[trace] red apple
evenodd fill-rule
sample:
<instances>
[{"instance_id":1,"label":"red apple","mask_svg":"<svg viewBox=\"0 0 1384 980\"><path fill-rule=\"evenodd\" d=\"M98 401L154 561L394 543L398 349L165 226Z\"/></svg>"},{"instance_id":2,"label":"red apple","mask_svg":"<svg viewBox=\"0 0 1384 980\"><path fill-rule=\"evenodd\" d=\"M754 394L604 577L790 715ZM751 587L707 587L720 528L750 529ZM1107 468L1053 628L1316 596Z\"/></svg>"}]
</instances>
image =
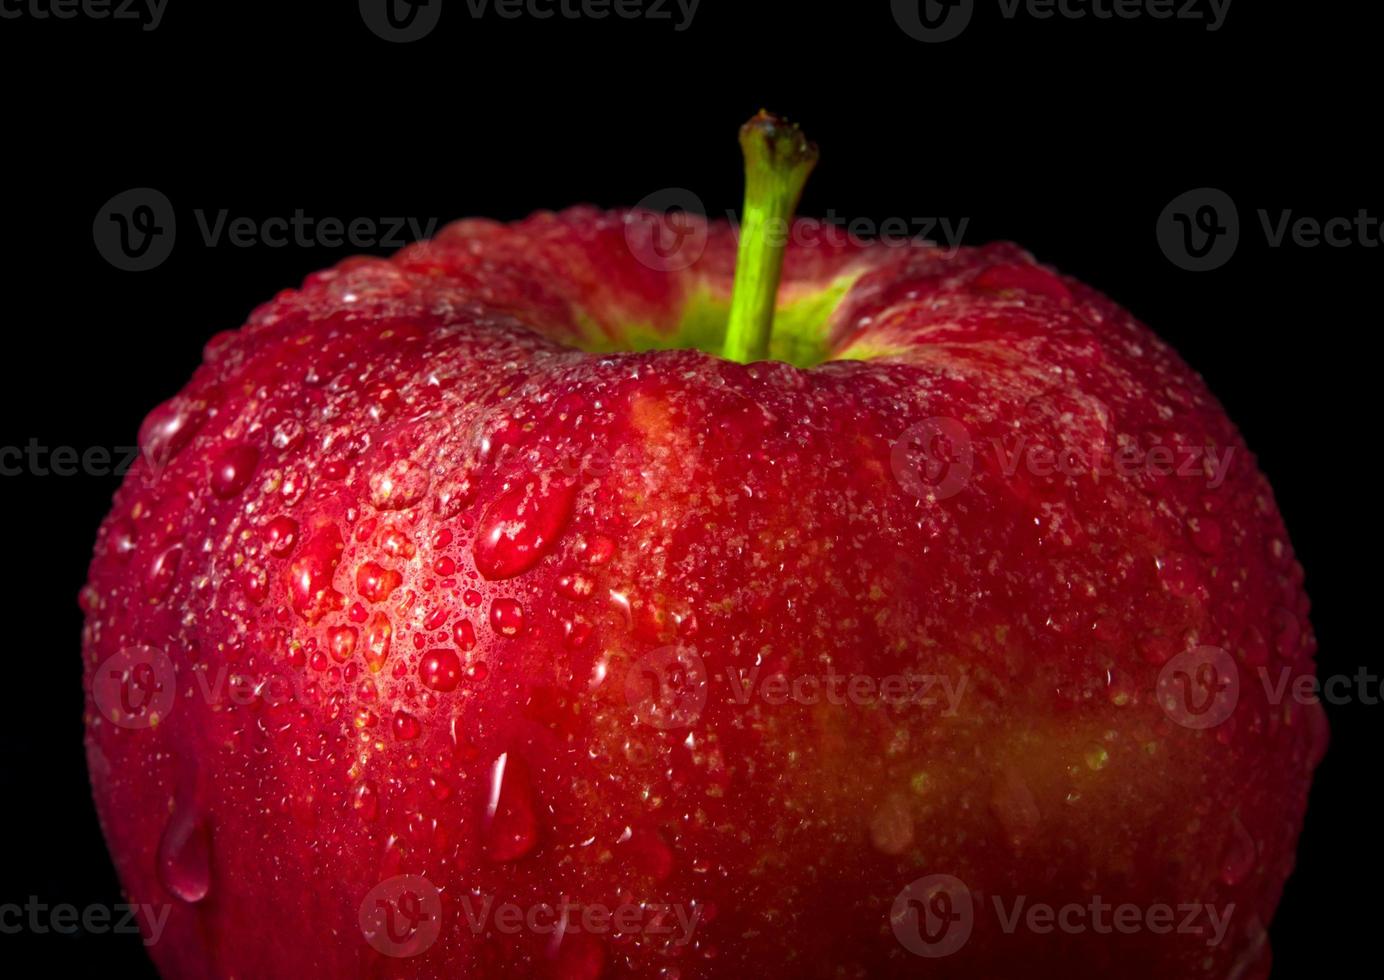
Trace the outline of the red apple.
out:
<instances>
[{"instance_id":1,"label":"red apple","mask_svg":"<svg viewBox=\"0 0 1384 980\"><path fill-rule=\"evenodd\" d=\"M144 423L144 452L100 530L83 602L89 764L102 824L128 897L167 916L144 921L153 959L166 977L1265 977L1266 931L1292 863L1313 768L1326 744L1322 710L1281 695L1315 668L1301 573L1266 481L1207 387L1166 345L1110 300L1006 244L967 249L779 239L815 156L796 131L762 115L744 129L749 187L737 282L737 234L722 222L580 208L515 223L464 220L388 259L353 258L262 305L242 329L213 337L191 382Z\"/></svg>"}]
</instances>

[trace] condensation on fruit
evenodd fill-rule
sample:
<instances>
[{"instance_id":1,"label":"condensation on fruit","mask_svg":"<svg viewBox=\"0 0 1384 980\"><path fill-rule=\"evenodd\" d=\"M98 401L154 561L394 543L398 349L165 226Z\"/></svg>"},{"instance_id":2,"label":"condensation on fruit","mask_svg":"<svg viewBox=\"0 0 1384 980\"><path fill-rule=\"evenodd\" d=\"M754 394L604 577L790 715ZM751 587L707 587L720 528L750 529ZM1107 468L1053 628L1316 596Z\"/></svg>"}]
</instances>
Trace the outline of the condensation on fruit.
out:
<instances>
[{"instance_id":1,"label":"condensation on fruit","mask_svg":"<svg viewBox=\"0 0 1384 980\"><path fill-rule=\"evenodd\" d=\"M179 803L175 808L162 834L158 847L157 866L160 881L170 893L187 903L200 902L208 895L211 882L211 849L210 832L205 816L192 805Z\"/></svg>"}]
</instances>

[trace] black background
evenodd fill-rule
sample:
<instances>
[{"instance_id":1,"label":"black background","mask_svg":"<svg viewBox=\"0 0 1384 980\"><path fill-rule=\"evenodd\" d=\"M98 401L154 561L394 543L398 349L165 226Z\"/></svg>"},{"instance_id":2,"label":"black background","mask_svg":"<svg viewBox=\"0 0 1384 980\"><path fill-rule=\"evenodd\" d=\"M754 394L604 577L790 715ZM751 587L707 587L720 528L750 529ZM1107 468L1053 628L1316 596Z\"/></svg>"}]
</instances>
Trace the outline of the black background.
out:
<instances>
[{"instance_id":1,"label":"black background","mask_svg":"<svg viewBox=\"0 0 1384 980\"><path fill-rule=\"evenodd\" d=\"M630 204L663 187L692 188L715 215L737 207L742 183L735 127L763 104L802 123L824 150L801 211L864 218L967 217L967 244L1005 237L1113 295L1173 343L1220 396L1270 477L1308 577L1323 674L1353 674L1374 662L1377 573L1360 574L1378 550L1376 387L1368 347L1379 316L1359 300L1378 283L1384 248L1268 248L1255 211L1291 208L1295 215L1384 217L1378 179L1377 26L1365 5L1234 3L1221 31L1190 21L1003 20L995 0L982 0L967 32L946 44L922 44L898 28L887 0L824 4L704 0L686 31L667 21L473 18L461 0L446 3L437 29L414 44L387 44L366 29L351 0L319 5L171 0L158 30L113 20L0 19L5 184L0 299L7 381L0 389L0 446L131 446L144 412L182 386L211 333L238 325L254 305L356 249L206 246L193 217L197 209L262 219L275 216L514 219L541 207ZM0 902L113 903L121 900L90 804L82 747L78 588L116 477L0 476L6 531L3 557L4 733L0 740ZM1277 978L1325 972L1373 940L1381 866L1371 794L1384 705L1329 705L1334 745L1319 773L1298 863L1273 929ZM1240 207L1241 246L1225 268L1198 274L1181 271L1159 251L1154 223L1172 197L1203 185L1225 189ZM107 264L92 243L93 218L114 193L147 185L172 200L180 229L170 258L152 272L122 272ZM0 934L0 963L25 945L56 969L151 974L134 936Z\"/></svg>"}]
</instances>

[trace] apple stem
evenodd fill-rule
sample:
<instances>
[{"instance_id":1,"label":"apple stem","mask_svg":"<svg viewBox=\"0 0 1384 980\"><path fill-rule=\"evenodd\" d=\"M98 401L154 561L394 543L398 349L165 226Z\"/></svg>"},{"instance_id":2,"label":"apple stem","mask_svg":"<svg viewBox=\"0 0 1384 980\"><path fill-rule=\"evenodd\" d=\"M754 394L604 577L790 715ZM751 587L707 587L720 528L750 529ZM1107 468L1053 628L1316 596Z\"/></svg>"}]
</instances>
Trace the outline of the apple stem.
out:
<instances>
[{"instance_id":1,"label":"apple stem","mask_svg":"<svg viewBox=\"0 0 1384 980\"><path fill-rule=\"evenodd\" d=\"M741 127L739 138L745 162L746 185L729 319L722 352L726 358L744 363L768 358L779 284L792 219L807 179L818 159L818 150L796 126L763 110Z\"/></svg>"}]
</instances>

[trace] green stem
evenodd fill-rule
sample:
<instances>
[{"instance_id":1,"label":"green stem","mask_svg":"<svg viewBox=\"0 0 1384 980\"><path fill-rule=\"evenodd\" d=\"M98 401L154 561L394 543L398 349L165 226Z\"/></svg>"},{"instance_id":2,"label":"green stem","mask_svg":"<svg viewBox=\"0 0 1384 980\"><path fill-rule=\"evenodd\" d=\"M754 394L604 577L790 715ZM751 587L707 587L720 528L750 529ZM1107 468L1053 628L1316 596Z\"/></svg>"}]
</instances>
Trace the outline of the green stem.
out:
<instances>
[{"instance_id":1,"label":"green stem","mask_svg":"<svg viewBox=\"0 0 1384 980\"><path fill-rule=\"evenodd\" d=\"M726 358L744 363L768 359L778 290L793 215L808 177L818 159L817 147L805 138L798 127L762 110L740 129L740 140L745 162L746 186L730 312L722 353Z\"/></svg>"}]
</instances>

